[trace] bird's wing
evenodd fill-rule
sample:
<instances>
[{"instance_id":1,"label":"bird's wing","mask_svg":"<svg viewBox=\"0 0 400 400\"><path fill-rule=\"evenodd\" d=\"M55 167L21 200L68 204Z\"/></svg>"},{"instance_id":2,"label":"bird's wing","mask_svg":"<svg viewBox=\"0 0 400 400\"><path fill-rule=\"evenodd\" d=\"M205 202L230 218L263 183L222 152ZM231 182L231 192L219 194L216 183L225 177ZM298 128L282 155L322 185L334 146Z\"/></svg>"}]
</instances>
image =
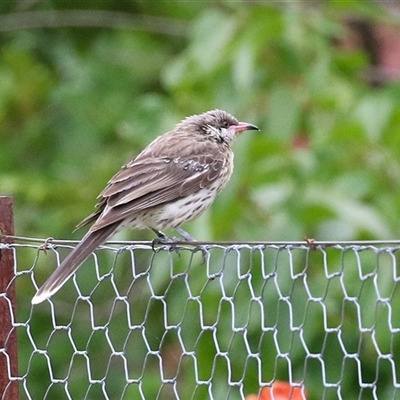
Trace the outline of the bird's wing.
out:
<instances>
[{"instance_id":1,"label":"bird's wing","mask_svg":"<svg viewBox=\"0 0 400 400\"><path fill-rule=\"evenodd\" d=\"M136 212L170 202L194 193L211 184L219 175L224 163L223 159L214 159L208 155L201 155L188 159L178 157L174 158L152 159L141 161L137 160L128 164L113 177L100 195L101 199L99 203L102 210L98 210L99 217L90 230L97 230L114 223L122 220ZM91 221L88 216L87 222Z\"/></svg>"}]
</instances>

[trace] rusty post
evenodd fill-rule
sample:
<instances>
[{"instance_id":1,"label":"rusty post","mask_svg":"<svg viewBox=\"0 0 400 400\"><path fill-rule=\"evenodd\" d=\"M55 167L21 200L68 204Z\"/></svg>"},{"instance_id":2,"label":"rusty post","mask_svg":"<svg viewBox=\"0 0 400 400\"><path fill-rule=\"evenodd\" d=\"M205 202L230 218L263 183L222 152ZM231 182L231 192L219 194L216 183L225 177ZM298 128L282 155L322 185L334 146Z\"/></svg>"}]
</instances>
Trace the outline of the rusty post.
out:
<instances>
[{"instance_id":1,"label":"rusty post","mask_svg":"<svg viewBox=\"0 0 400 400\"><path fill-rule=\"evenodd\" d=\"M17 333L12 324L15 320L16 312L16 297L14 273L14 258L12 249L0 249L0 399L10 400L19 398L18 387L18 381L9 379L11 377L18 377L18 372ZM5 235L14 235L13 216L13 198L0 196L0 234ZM0 237L1 243L11 243L9 239Z\"/></svg>"}]
</instances>

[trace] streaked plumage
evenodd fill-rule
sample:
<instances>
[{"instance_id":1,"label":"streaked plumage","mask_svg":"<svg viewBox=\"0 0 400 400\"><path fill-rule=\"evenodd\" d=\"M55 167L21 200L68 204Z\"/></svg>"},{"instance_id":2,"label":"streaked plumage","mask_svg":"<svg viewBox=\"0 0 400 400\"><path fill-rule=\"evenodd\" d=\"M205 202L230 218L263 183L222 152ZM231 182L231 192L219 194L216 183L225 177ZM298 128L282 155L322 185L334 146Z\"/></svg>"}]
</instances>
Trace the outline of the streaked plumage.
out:
<instances>
[{"instance_id":1,"label":"streaked plumage","mask_svg":"<svg viewBox=\"0 0 400 400\"><path fill-rule=\"evenodd\" d=\"M116 231L127 226L139 229L150 228L160 237L165 237L160 230L167 228L179 229L186 239L191 237L180 229L180 225L197 217L211 205L217 195L226 185L233 171L233 153L231 149L232 142L239 132L258 128L251 124L238 122L236 118L221 110L214 110L205 113L188 117L175 126L173 130L157 138L144 149L138 156L123 167L108 183L105 189L100 193L96 211L81 222L76 228L94 222L82 240L53 273L32 299L33 304L40 303L58 291L61 287L86 259L97 246L104 242Z\"/></svg>"}]
</instances>

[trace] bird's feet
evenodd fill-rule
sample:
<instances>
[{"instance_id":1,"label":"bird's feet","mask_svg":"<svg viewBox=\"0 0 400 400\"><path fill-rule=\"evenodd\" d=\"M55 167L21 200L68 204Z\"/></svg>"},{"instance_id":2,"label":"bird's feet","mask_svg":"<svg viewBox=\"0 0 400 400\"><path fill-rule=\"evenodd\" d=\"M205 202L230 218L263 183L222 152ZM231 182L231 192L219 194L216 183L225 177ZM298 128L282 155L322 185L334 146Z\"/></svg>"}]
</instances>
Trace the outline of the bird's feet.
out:
<instances>
[{"instance_id":1,"label":"bird's feet","mask_svg":"<svg viewBox=\"0 0 400 400\"><path fill-rule=\"evenodd\" d=\"M176 228L176 231L183 237L174 237L176 236L169 237L167 236L162 232L155 229L151 229L156 233L157 237L152 242L152 244L153 250L155 245L163 245L174 244L182 242L188 242L186 241L194 242L195 240L192 236L182 229L180 228Z\"/></svg>"},{"instance_id":2,"label":"bird's feet","mask_svg":"<svg viewBox=\"0 0 400 400\"><path fill-rule=\"evenodd\" d=\"M184 230L180 228L176 228L176 231L183 237L170 237L166 236L163 232L153 229L157 236L152 242L152 250L156 252L155 247L157 245L167 245L169 251L176 251L179 255L179 251L178 244L181 242L195 242L196 240ZM202 255L202 264L205 264L207 260L207 253L206 249L201 246L194 251L200 250Z\"/></svg>"},{"instance_id":3,"label":"bird's feet","mask_svg":"<svg viewBox=\"0 0 400 400\"><path fill-rule=\"evenodd\" d=\"M153 248L156 245L162 245L175 244L181 242L182 242L182 238L174 237L169 237L164 235L162 236L158 236L158 237L153 239L152 244Z\"/></svg>"},{"instance_id":4,"label":"bird's feet","mask_svg":"<svg viewBox=\"0 0 400 400\"><path fill-rule=\"evenodd\" d=\"M170 237L166 236L163 232L153 229L153 230L157 235L157 236L152 242L152 250L155 251L155 246L158 245L170 245L170 250L176 250L176 243L180 241L182 241L182 239L175 237Z\"/></svg>"}]
</instances>

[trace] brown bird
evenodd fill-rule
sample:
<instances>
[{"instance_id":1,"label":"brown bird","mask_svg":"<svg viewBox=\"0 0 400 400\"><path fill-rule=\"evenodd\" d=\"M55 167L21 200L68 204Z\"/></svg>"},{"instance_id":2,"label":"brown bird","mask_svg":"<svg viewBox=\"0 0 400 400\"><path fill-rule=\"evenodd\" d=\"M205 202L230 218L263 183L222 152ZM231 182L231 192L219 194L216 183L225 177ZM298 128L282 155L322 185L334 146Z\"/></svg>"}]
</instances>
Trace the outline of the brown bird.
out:
<instances>
[{"instance_id":1,"label":"brown bird","mask_svg":"<svg viewBox=\"0 0 400 400\"><path fill-rule=\"evenodd\" d=\"M224 188L231 176L233 169L233 153L231 149L232 142L239 133L248 130L259 130L255 125L238 121L235 117L222 110L213 110L205 113L188 117L177 124L173 130L157 138L144 149L138 156L123 167L108 183L98 197L97 210L77 225L77 229L89 223L94 223L78 245L65 259L33 297L32 304L37 304L47 299L59 290L95 249L117 231L127 226L139 229L150 228L156 233L160 241L168 242L168 238L160 230L173 227L185 240L194 240L188 233L181 229L180 225L197 217L211 205L219 192Z\"/></svg>"}]
</instances>

